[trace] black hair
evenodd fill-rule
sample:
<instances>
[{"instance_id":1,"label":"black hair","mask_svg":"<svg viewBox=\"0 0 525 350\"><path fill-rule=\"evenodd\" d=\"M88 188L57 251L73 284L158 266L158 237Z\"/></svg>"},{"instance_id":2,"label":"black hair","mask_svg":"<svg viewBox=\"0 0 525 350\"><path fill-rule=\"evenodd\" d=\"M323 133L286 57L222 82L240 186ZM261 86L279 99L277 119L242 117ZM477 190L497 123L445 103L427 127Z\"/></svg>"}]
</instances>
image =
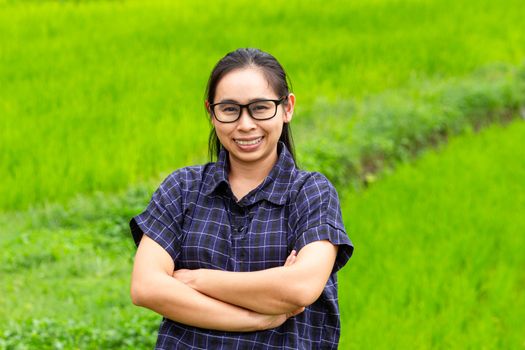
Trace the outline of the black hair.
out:
<instances>
[{"instance_id":1,"label":"black hair","mask_svg":"<svg viewBox=\"0 0 525 350\"><path fill-rule=\"evenodd\" d=\"M270 85L279 97L288 96L290 92L289 85L289 79L280 63L270 54L255 48L240 48L229 53L225 56L217 63L212 71L207 84L205 97L210 104L214 102L216 88L220 80L228 73L233 70L250 66L260 68L268 81ZM222 147L223 147L218 138L214 127L212 126L208 142L208 150L210 161L213 161L214 157L218 157ZM279 140L284 143L296 164L293 140L291 130L289 123L284 123L282 131ZM288 99L285 99L284 104L288 104Z\"/></svg>"}]
</instances>

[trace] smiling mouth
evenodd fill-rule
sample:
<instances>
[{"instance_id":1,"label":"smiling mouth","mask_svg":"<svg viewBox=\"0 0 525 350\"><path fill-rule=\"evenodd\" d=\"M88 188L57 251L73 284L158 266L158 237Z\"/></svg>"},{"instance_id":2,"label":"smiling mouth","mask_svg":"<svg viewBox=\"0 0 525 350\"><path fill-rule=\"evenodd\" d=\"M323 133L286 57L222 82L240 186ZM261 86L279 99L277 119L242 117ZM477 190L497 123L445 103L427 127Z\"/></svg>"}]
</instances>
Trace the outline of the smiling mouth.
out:
<instances>
[{"instance_id":1,"label":"smiling mouth","mask_svg":"<svg viewBox=\"0 0 525 350\"><path fill-rule=\"evenodd\" d=\"M234 139L235 142L240 145L254 145L259 143L262 141L263 137L262 136L256 139L250 140L240 140Z\"/></svg>"}]
</instances>

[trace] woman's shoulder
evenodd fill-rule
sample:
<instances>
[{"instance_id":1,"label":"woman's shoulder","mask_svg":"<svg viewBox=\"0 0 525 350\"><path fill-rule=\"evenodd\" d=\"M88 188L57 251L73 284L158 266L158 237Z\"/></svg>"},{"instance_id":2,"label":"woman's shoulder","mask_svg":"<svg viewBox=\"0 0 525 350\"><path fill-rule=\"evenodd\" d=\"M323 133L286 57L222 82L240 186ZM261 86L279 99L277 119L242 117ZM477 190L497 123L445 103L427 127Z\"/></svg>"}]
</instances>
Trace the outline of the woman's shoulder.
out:
<instances>
[{"instance_id":1,"label":"woman's shoulder","mask_svg":"<svg viewBox=\"0 0 525 350\"><path fill-rule=\"evenodd\" d=\"M316 171L312 171L298 170L295 179L293 187L292 185L291 203L293 207L300 211L309 210L314 207L319 206L324 207L335 206L339 206L339 196L336 188L329 179L323 173Z\"/></svg>"},{"instance_id":2,"label":"woman's shoulder","mask_svg":"<svg viewBox=\"0 0 525 350\"><path fill-rule=\"evenodd\" d=\"M168 175L167 175L161 183L160 188L166 191L186 191L201 187L201 183L204 181L205 175L209 172L210 168L215 163L207 163L200 165L195 165L179 168L173 171Z\"/></svg>"},{"instance_id":3,"label":"woman's shoulder","mask_svg":"<svg viewBox=\"0 0 525 350\"><path fill-rule=\"evenodd\" d=\"M299 169L297 169L296 174L294 178L294 185L295 189L299 191L299 193L316 194L320 194L328 192L335 191L335 187L331 182L325 175L320 172L316 171L310 171Z\"/></svg>"},{"instance_id":4,"label":"woman's shoulder","mask_svg":"<svg viewBox=\"0 0 525 350\"><path fill-rule=\"evenodd\" d=\"M184 182L193 181L197 180L201 178L208 164L202 165L195 165L179 168L173 171L167 176L165 180Z\"/></svg>"},{"instance_id":5,"label":"woman's shoulder","mask_svg":"<svg viewBox=\"0 0 525 350\"><path fill-rule=\"evenodd\" d=\"M313 172L300 170L297 174L295 183L297 184L297 192L290 202L291 221L296 229L302 232L309 228L317 226L325 223L329 223L334 227L342 227L341 220L339 196L334 186L326 176L320 172L314 171Z\"/></svg>"}]
</instances>

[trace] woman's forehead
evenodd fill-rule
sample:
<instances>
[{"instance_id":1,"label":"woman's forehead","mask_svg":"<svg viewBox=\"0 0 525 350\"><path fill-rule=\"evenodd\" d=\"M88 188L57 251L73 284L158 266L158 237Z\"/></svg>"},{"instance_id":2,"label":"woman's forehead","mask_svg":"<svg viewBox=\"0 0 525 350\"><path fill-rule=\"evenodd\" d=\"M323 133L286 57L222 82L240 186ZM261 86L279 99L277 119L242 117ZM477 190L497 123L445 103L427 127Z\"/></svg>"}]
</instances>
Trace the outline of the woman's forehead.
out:
<instances>
[{"instance_id":1,"label":"woman's forehead","mask_svg":"<svg viewBox=\"0 0 525 350\"><path fill-rule=\"evenodd\" d=\"M242 102L262 98L269 98L273 99L278 97L261 69L253 67L236 69L229 72L222 77L218 83L216 88L215 99L217 102L223 100L232 100Z\"/></svg>"}]
</instances>

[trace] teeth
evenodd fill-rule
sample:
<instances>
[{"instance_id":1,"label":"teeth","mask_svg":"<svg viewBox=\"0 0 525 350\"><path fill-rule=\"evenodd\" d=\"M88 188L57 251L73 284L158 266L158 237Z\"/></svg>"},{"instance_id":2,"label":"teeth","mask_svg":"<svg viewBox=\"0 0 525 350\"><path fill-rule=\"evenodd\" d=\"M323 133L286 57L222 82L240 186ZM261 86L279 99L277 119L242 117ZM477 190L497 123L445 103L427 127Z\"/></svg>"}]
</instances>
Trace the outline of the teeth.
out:
<instances>
[{"instance_id":1,"label":"teeth","mask_svg":"<svg viewBox=\"0 0 525 350\"><path fill-rule=\"evenodd\" d=\"M253 145L259 143L262 139L262 137L259 138L251 141L249 141L235 140L235 142L241 145Z\"/></svg>"}]
</instances>

